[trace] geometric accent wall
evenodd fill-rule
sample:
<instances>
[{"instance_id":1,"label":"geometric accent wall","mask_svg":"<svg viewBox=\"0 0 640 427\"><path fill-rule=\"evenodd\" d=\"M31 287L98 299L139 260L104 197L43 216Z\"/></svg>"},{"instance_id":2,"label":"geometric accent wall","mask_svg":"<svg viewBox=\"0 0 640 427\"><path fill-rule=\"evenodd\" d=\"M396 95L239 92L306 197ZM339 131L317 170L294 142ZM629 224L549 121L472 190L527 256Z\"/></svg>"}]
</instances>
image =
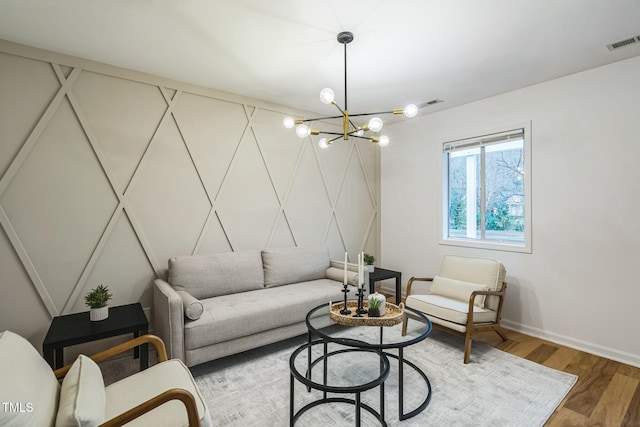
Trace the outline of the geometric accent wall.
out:
<instances>
[{"instance_id":1,"label":"geometric accent wall","mask_svg":"<svg viewBox=\"0 0 640 427\"><path fill-rule=\"evenodd\" d=\"M0 295L4 302L0 317L0 330L12 329L37 342L45 333L52 316L86 310L83 295L98 284L108 284L114 293L114 305L140 301L144 307L150 307L152 279L163 276L171 256L293 246L328 246L333 259L342 259L346 249L353 261L358 251L378 252L378 148L368 142L339 140L327 150L319 150L315 139L302 140L281 125L284 116L297 113L292 109L84 60L0 41L0 271Z\"/></svg>"}]
</instances>

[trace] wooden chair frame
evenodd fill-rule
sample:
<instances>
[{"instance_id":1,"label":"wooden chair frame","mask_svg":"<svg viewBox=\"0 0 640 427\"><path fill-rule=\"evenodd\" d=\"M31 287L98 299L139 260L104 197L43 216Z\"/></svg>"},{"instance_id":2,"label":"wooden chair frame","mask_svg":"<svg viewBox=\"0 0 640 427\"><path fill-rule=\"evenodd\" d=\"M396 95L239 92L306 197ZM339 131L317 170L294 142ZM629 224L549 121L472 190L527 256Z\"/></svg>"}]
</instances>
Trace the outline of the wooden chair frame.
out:
<instances>
[{"instance_id":1,"label":"wooden chair frame","mask_svg":"<svg viewBox=\"0 0 640 427\"><path fill-rule=\"evenodd\" d=\"M436 323L432 323L434 327L461 336L465 338L464 355L464 363L468 364L470 360L470 356L472 340L473 335L491 330L495 331L505 342L508 339L504 330L500 325L502 313L502 309L507 286L506 281L502 281L502 286L500 291L474 291L470 294L466 328L466 332L461 332ZM474 324L473 318L474 314L473 308L475 298L480 295L493 296L499 297L498 307L496 311L496 322ZM406 298L410 297L413 281L419 281L432 282L434 278L421 278L411 277L408 282L407 287ZM403 321L402 336L406 335L408 317L420 321L418 317L405 312L405 317Z\"/></svg>"},{"instance_id":2,"label":"wooden chair frame","mask_svg":"<svg viewBox=\"0 0 640 427\"><path fill-rule=\"evenodd\" d=\"M187 412L189 427L200 427L197 405L195 399L191 393L185 389L175 388L166 391L134 407L112 419L105 422L98 427L114 427L121 426L162 405L163 404L173 400L178 400L183 403ZM144 344L151 344L155 347L159 364L168 360L166 349L163 341L158 337L153 335L147 334L110 348L89 357L96 362L103 361L126 351ZM59 380L63 379L68 372L72 365L67 365L54 371L54 373Z\"/></svg>"}]
</instances>

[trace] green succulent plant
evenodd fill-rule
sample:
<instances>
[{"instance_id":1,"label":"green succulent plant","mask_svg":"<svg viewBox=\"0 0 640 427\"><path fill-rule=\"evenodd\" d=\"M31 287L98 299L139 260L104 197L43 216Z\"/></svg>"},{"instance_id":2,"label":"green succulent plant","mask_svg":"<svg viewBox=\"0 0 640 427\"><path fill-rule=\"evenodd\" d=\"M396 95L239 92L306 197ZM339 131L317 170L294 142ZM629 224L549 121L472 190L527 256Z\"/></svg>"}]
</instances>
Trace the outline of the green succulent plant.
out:
<instances>
[{"instance_id":1,"label":"green succulent plant","mask_svg":"<svg viewBox=\"0 0 640 427\"><path fill-rule=\"evenodd\" d=\"M363 257L364 261L364 264L367 265L373 265L375 262L375 258L373 255L366 253L365 252Z\"/></svg>"},{"instance_id":2,"label":"green succulent plant","mask_svg":"<svg viewBox=\"0 0 640 427\"><path fill-rule=\"evenodd\" d=\"M106 306L113 295L109 291L108 286L100 285L95 288L85 295L85 304L91 308L100 308Z\"/></svg>"},{"instance_id":3,"label":"green succulent plant","mask_svg":"<svg viewBox=\"0 0 640 427\"><path fill-rule=\"evenodd\" d=\"M378 298L373 298L368 301L368 308L371 309L379 309L381 304L381 300L377 299Z\"/></svg>"}]
</instances>

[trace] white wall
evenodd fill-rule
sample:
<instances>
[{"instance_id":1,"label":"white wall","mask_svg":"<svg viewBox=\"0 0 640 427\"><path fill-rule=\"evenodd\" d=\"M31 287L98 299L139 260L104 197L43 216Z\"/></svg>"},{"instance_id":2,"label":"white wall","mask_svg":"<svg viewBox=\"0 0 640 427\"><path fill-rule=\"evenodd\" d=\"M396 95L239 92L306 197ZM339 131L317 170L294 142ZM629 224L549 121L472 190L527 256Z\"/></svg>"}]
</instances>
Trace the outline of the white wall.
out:
<instances>
[{"instance_id":1,"label":"white wall","mask_svg":"<svg viewBox=\"0 0 640 427\"><path fill-rule=\"evenodd\" d=\"M0 40L0 332L8 328L28 338L39 349L53 316L87 310L83 296L98 284L109 285L114 295L112 306L138 302L150 310L152 280L163 275L170 256L278 247L326 245L334 259L343 259L345 249L353 259L362 250L378 255L379 158L377 146L358 140L338 141L329 150L319 150L316 139L301 140L280 124L286 115L306 115L283 106L268 103Z\"/></svg>"},{"instance_id":2,"label":"white wall","mask_svg":"<svg viewBox=\"0 0 640 427\"><path fill-rule=\"evenodd\" d=\"M506 266L509 285L504 310L505 326L614 359L640 366L640 341L638 316L640 299L640 278L637 268L640 256L640 56L631 59L393 125L389 130L393 139L402 141L381 152L382 266L402 271L405 284L410 276L431 276L437 274L441 258L445 253L500 259ZM525 121L532 122L532 254L453 247L439 244L441 191L441 143L466 132L481 131Z\"/></svg>"}]
</instances>

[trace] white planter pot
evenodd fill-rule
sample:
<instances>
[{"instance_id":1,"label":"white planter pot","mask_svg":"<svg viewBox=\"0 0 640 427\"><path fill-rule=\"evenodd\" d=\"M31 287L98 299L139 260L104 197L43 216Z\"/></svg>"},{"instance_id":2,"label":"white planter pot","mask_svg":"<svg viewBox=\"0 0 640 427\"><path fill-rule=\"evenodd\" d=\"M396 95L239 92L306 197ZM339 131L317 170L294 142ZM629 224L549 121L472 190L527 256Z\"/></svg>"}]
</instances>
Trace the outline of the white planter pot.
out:
<instances>
[{"instance_id":1,"label":"white planter pot","mask_svg":"<svg viewBox=\"0 0 640 427\"><path fill-rule=\"evenodd\" d=\"M100 321L108 318L109 313L108 310L108 306L103 306L105 307L95 308L90 308L90 320L93 321Z\"/></svg>"},{"instance_id":2,"label":"white planter pot","mask_svg":"<svg viewBox=\"0 0 640 427\"><path fill-rule=\"evenodd\" d=\"M376 292L377 293L371 294L368 297L369 304L371 300L375 299L380 301L379 310L379 314L380 316L384 316L386 312L386 306L385 308L386 302L386 297L383 295Z\"/></svg>"},{"instance_id":3,"label":"white planter pot","mask_svg":"<svg viewBox=\"0 0 640 427\"><path fill-rule=\"evenodd\" d=\"M373 273L374 272L375 266L373 265L366 265L367 270L369 273Z\"/></svg>"}]
</instances>

